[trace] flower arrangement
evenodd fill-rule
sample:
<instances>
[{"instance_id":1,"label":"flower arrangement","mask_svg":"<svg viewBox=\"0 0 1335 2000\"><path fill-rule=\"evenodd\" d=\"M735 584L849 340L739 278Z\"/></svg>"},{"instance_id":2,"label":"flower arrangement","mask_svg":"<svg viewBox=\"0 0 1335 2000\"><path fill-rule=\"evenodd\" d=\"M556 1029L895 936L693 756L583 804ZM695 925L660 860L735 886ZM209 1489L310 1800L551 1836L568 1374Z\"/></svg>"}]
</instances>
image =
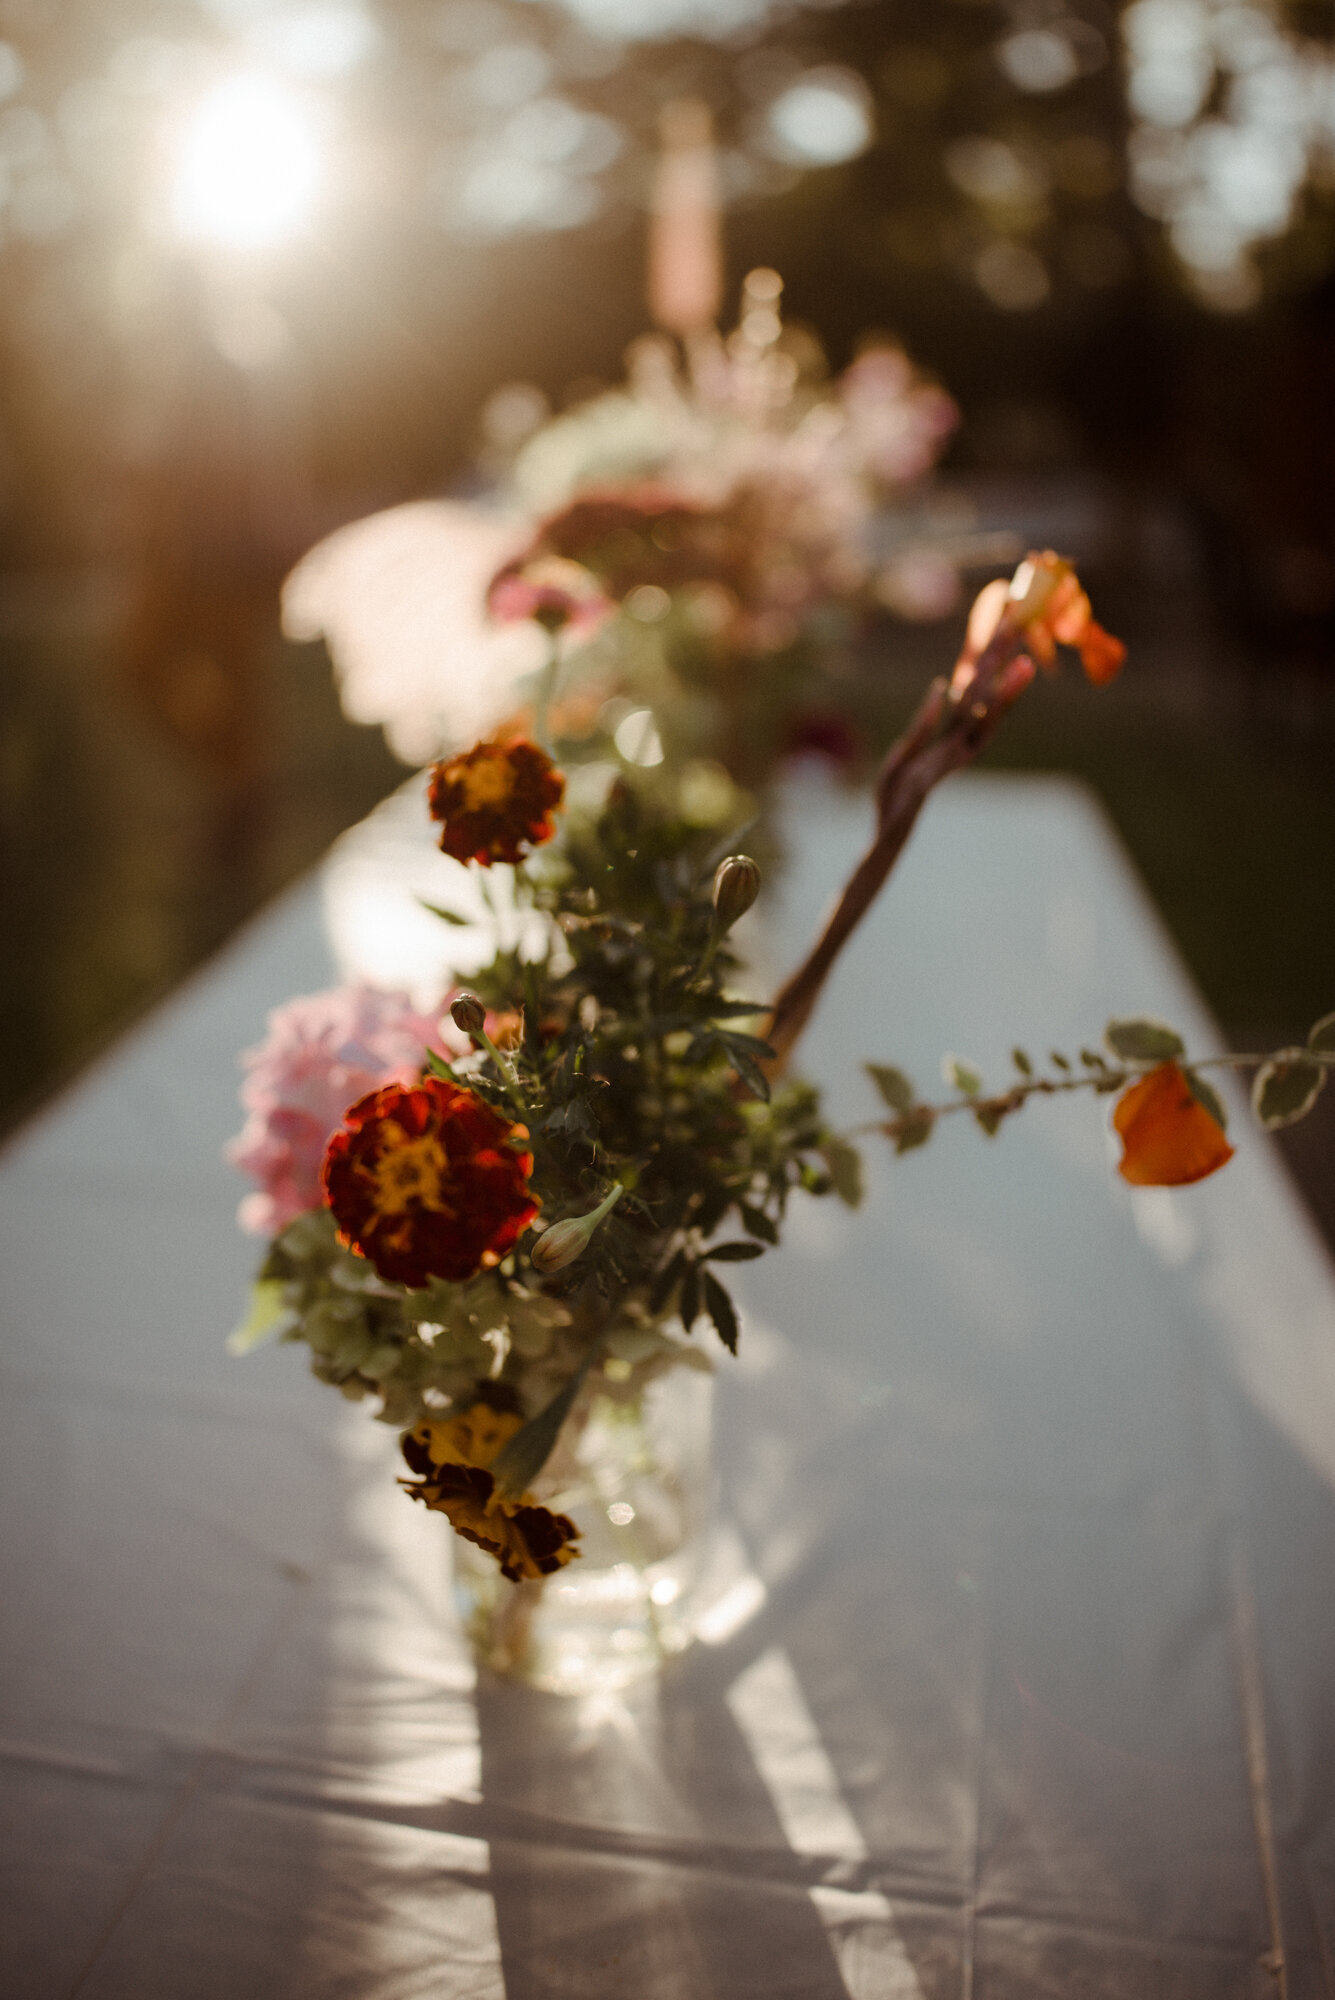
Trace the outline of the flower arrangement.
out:
<instances>
[{"instance_id":1,"label":"flower arrangement","mask_svg":"<svg viewBox=\"0 0 1335 2000\"><path fill-rule=\"evenodd\" d=\"M738 825L707 825L682 802L688 775L670 756L648 768L630 758L569 798L549 743L556 655L538 690L532 731L494 737L435 764L426 791L442 849L476 870L513 867L515 903L536 921L544 943L523 957L508 947L432 1015L416 1013L405 996L355 990L293 1002L272 1016L268 1042L247 1059L247 1124L231 1156L261 1181L242 1218L271 1237L238 1349L270 1334L308 1346L315 1375L353 1399L376 1399L381 1419L401 1431L405 1489L516 1583L533 1589L577 1560L588 1523L541 1479L595 1408L631 1411L656 1379L712 1365L703 1331L736 1354L740 1328L726 1273L778 1246L792 1199L860 1199L859 1138L882 1135L900 1154L922 1145L949 1116L968 1115L989 1136L1038 1096L1084 1090L1113 1097L1123 1177L1136 1184L1190 1184L1231 1158L1223 1105L1205 1073L1222 1065L1255 1070L1253 1101L1263 1126L1285 1125L1311 1108L1335 1059L1335 1014L1317 1023L1303 1049L1193 1060L1172 1027L1146 1018L1110 1022L1102 1047L1038 1063L1017 1047L1012 1078L991 1092L972 1065L951 1057L944 1101L921 1100L901 1069L871 1062L878 1114L853 1133L831 1129L815 1093L787 1065L838 954L883 885L932 787L974 758L1058 647L1073 648L1097 684L1121 667L1122 647L1098 625L1071 565L1043 551L979 595L953 675L936 681L876 778L874 835L820 938L776 998L755 997L733 933L761 888ZM604 600L611 577L540 568L574 558L545 548L510 574L531 619L556 634Z\"/></svg>"},{"instance_id":2,"label":"flower arrangement","mask_svg":"<svg viewBox=\"0 0 1335 2000\"><path fill-rule=\"evenodd\" d=\"M860 640L877 619L940 619L958 604L962 569L1012 558L1015 538L982 535L929 481L959 417L951 397L891 342L871 344L833 378L812 333L783 323L778 273L759 269L745 279L738 324L726 337L700 329L680 348L664 335L645 336L631 348L625 381L566 412L534 423L533 392L505 391L487 464L486 500L418 503L339 531L298 566L285 591L285 620L293 637L327 636L341 676L344 704L357 721L383 721L395 748L417 762L510 727L559 649L564 690L552 726L566 757L597 757L635 706L651 709L667 757L712 759L745 785L759 785L788 751L815 747L856 765L884 738L885 677L869 666Z\"/></svg>"}]
</instances>

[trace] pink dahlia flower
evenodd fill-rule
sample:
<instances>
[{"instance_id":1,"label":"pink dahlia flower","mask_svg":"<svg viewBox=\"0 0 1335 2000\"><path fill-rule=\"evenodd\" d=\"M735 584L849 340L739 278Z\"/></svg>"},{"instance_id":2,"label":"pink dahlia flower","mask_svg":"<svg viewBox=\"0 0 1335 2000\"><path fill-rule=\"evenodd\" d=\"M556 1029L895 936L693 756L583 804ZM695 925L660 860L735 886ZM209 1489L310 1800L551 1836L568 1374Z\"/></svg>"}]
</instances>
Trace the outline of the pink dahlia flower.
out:
<instances>
[{"instance_id":1,"label":"pink dahlia flower","mask_svg":"<svg viewBox=\"0 0 1335 2000\"><path fill-rule=\"evenodd\" d=\"M358 985L295 998L269 1013L265 1042L241 1056L246 1073L240 1094L247 1116L243 1130L224 1148L227 1160L259 1181L259 1189L242 1200L237 1216L244 1230L274 1237L301 1213L323 1205L320 1170L327 1143L351 1103L388 1084L415 1084L429 1047L453 1058L463 1045L439 1020L417 1011L406 994Z\"/></svg>"}]
</instances>

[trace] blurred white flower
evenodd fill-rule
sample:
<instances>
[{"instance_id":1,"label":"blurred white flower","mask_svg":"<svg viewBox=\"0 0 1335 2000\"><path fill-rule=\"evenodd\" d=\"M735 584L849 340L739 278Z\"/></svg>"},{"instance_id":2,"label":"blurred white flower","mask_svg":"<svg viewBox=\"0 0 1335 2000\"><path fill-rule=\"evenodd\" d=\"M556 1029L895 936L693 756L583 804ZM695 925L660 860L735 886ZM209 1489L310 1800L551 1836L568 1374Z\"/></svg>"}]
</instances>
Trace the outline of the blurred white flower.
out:
<instances>
[{"instance_id":1,"label":"blurred white flower","mask_svg":"<svg viewBox=\"0 0 1335 2000\"><path fill-rule=\"evenodd\" d=\"M354 722L382 724L391 748L408 763L419 764L485 735L518 706L517 681L541 666L546 641L533 624L495 626L485 611L485 590L500 567L521 553L531 535L531 524L520 515L440 499L402 505L339 529L308 552L286 581L282 603L284 631L298 641L325 640L334 662L344 711Z\"/></svg>"}]
</instances>

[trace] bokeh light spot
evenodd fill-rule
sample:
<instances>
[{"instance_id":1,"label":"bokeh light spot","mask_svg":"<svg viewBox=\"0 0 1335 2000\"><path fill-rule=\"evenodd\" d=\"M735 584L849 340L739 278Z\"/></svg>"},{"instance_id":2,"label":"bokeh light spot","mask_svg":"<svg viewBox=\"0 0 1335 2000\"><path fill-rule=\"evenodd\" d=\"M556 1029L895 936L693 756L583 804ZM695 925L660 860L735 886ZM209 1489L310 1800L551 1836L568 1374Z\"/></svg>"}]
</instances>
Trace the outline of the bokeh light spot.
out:
<instances>
[{"instance_id":1,"label":"bokeh light spot","mask_svg":"<svg viewBox=\"0 0 1335 2000\"><path fill-rule=\"evenodd\" d=\"M251 30L250 39L257 53L295 76L328 77L345 75L370 56L380 42L380 31L373 17L358 0L311 0L311 4L278 10L261 18Z\"/></svg>"},{"instance_id":2,"label":"bokeh light spot","mask_svg":"<svg viewBox=\"0 0 1335 2000\"><path fill-rule=\"evenodd\" d=\"M870 146L874 132L871 102L865 83L854 72L833 65L811 70L784 89L769 107L766 128L767 148L779 158L798 165L815 166L839 164L857 157Z\"/></svg>"},{"instance_id":3,"label":"bokeh light spot","mask_svg":"<svg viewBox=\"0 0 1335 2000\"><path fill-rule=\"evenodd\" d=\"M1073 82L1079 71L1077 57L1069 39L1055 28L1031 28L1010 36L998 46L997 58L1003 71L1018 88L1030 93L1045 93L1058 90Z\"/></svg>"},{"instance_id":4,"label":"bokeh light spot","mask_svg":"<svg viewBox=\"0 0 1335 2000\"><path fill-rule=\"evenodd\" d=\"M1050 292L1050 283L1046 267L1040 256L1026 245L1007 240L999 240L985 247L976 260L974 271L980 288L993 304L1006 311L1016 312L1032 310L1046 302Z\"/></svg>"}]
</instances>

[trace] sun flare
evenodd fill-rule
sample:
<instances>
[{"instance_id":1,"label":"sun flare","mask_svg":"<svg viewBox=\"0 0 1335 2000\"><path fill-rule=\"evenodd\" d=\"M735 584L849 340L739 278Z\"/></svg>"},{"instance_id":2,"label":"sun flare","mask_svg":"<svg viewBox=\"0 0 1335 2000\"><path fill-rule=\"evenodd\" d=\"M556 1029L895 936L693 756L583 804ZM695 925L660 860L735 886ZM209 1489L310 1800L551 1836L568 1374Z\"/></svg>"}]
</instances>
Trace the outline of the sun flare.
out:
<instances>
[{"instance_id":1,"label":"sun flare","mask_svg":"<svg viewBox=\"0 0 1335 2000\"><path fill-rule=\"evenodd\" d=\"M264 74L236 74L218 83L200 99L184 125L176 158L171 197L171 216L176 233L188 240L234 250L267 250L297 234L313 215L324 185L324 160L320 134L309 104L298 94Z\"/></svg>"}]
</instances>

